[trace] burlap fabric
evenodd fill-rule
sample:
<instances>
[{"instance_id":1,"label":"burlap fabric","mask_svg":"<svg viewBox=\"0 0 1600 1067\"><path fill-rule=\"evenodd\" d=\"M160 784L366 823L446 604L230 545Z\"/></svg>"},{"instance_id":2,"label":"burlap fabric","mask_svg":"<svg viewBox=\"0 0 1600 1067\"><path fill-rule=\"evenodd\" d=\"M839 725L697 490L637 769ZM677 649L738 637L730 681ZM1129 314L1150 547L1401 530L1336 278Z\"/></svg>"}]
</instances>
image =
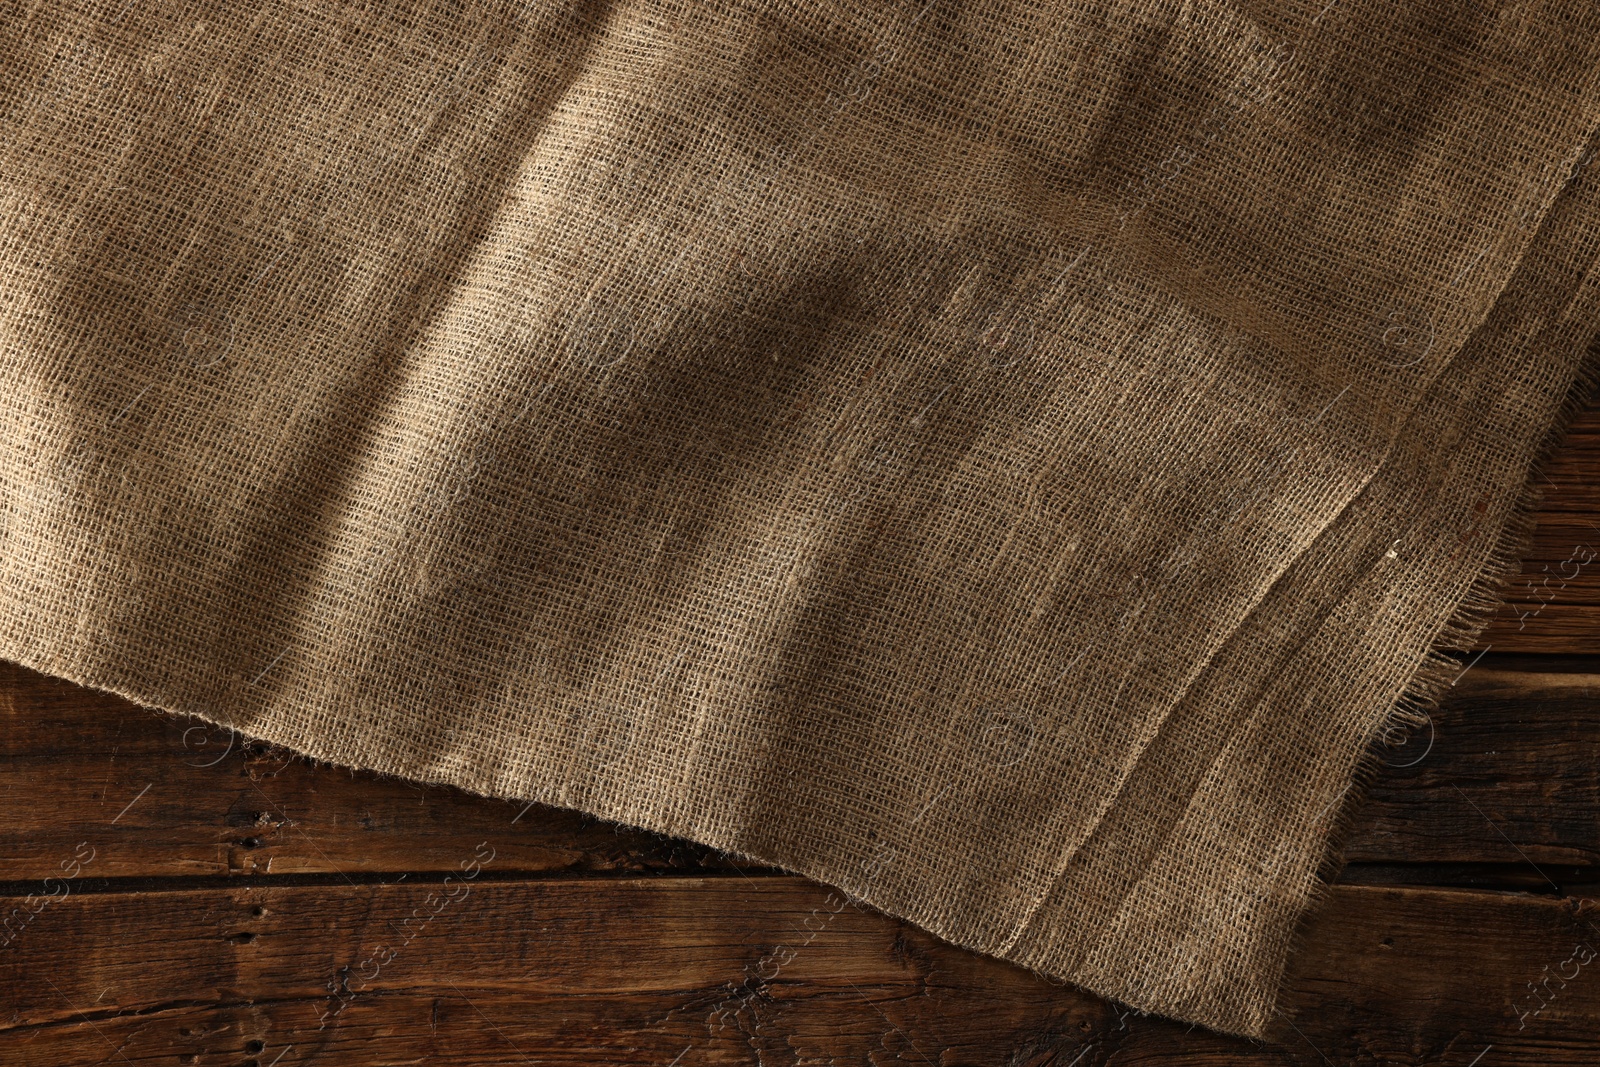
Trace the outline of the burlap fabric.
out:
<instances>
[{"instance_id":1,"label":"burlap fabric","mask_svg":"<svg viewBox=\"0 0 1600 1067\"><path fill-rule=\"evenodd\" d=\"M197 714L326 760L581 809L793 868L944 936L1148 1010L1234 1032L1262 1034L1343 801L1378 730L1429 700L1489 606L1525 523L1529 473L1592 366L1600 205L1591 161L1600 109L1600 10L1593 3L1348 0L665 4L381 2L365 5L100 0L7 6L0 20L1 656L158 707Z\"/></svg>"}]
</instances>

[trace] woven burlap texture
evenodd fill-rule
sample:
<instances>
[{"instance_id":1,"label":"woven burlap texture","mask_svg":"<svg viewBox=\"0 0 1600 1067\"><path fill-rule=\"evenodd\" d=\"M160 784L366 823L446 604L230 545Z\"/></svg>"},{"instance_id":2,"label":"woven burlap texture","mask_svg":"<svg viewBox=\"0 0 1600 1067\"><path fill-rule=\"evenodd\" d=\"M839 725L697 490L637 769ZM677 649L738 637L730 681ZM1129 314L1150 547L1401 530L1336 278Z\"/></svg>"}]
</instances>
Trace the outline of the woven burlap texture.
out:
<instances>
[{"instance_id":1,"label":"woven burlap texture","mask_svg":"<svg viewBox=\"0 0 1600 1067\"><path fill-rule=\"evenodd\" d=\"M69 1L6 8L0 32L0 656L157 707L199 715L328 761L580 809L803 872L940 935L1144 1009L1240 1034L1267 1032L1297 925L1316 897L1340 810L1376 733L1425 704L1489 607L1526 521L1528 475L1592 367L1600 204L1590 138L1600 120L1600 8L1584 2L1015 0L890 3L381 2L368 5Z\"/></svg>"}]
</instances>

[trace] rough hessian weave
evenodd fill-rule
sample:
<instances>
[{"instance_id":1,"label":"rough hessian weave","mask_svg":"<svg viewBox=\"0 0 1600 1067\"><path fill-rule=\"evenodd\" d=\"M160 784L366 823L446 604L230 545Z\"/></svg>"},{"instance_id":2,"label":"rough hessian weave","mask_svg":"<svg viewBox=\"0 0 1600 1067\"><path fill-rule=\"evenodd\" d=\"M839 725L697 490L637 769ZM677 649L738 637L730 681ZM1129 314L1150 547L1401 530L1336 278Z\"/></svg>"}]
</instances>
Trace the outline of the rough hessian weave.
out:
<instances>
[{"instance_id":1,"label":"rough hessian weave","mask_svg":"<svg viewBox=\"0 0 1600 1067\"><path fill-rule=\"evenodd\" d=\"M1600 225L1600 8L1590 0L1169 0L575 2L61 0L0 6L0 657L161 708L193 713L329 761L582 809L801 871L942 936L1152 1011L1247 1035L1266 1031L1298 923L1315 900L1344 801L1379 731L1427 706L1495 600L1527 522L1530 475L1594 370Z\"/></svg>"}]
</instances>

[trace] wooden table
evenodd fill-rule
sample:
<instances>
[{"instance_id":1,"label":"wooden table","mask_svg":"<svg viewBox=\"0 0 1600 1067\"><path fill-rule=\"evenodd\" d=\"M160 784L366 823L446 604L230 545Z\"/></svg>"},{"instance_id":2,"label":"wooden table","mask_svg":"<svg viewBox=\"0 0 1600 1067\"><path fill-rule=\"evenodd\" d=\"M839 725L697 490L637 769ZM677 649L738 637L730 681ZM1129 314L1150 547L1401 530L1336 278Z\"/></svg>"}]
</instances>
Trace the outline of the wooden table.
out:
<instances>
[{"instance_id":1,"label":"wooden table","mask_svg":"<svg viewBox=\"0 0 1600 1067\"><path fill-rule=\"evenodd\" d=\"M0 1065L273 1065L751 1064L1238 1065L1492 1067L1600 1064L1600 409L1589 411L1552 467L1536 543L1509 603L1428 729L1385 754L1390 764L1362 803L1344 870L1293 964L1294 1024L1279 1043L1255 1044L1140 1015L941 942L796 876L741 866L709 850L548 808L510 804L324 766L8 665L0 665L0 894L11 925L0 933Z\"/></svg>"}]
</instances>

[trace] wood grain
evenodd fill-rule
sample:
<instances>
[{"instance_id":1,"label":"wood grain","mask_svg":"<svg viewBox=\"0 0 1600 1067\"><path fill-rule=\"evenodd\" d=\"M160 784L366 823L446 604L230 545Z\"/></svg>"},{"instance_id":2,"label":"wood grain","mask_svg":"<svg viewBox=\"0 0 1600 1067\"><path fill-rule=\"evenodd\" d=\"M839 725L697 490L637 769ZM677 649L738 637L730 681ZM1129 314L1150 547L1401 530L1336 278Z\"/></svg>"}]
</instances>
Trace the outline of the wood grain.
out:
<instances>
[{"instance_id":1,"label":"wood grain","mask_svg":"<svg viewBox=\"0 0 1600 1067\"><path fill-rule=\"evenodd\" d=\"M1600 652L1600 406L1597 402L1583 412L1539 479L1544 493L1533 541L1522 562L1521 575L1505 589L1506 605L1496 616L1479 644L1504 652Z\"/></svg>"},{"instance_id":2,"label":"wood grain","mask_svg":"<svg viewBox=\"0 0 1600 1067\"><path fill-rule=\"evenodd\" d=\"M0 880L43 877L80 841L91 835L98 850L93 875L99 878L426 871L451 868L467 846L493 834L504 866L530 872L719 867L723 862L712 850L652 833L621 828L569 810L509 803L364 772L354 774L256 743L192 717L162 714L7 663L0 665L0 876Z\"/></svg>"},{"instance_id":3,"label":"wood grain","mask_svg":"<svg viewBox=\"0 0 1600 1067\"><path fill-rule=\"evenodd\" d=\"M1596 905L1501 894L1340 887L1317 920L1291 982L1290 1020L1273 1043L1245 1043L1129 1013L1004 963L955 949L904 924L852 906L824 888L798 878L626 877L315 887L244 886L161 892L67 894L43 910L11 947L10 1009L0 1032L0 1062L69 1065L112 1062L259 1065L418 1063L481 1064L935 1063L940 1064L1466 1064L1488 1045L1498 1066L1591 1064L1592 1053L1560 1039L1600 1016L1600 964L1574 959L1574 946L1600 944Z\"/></svg>"},{"instance_id":4,"label":"wood grain","mask_svg":"<svg viewBox=\"0 0 1600 1067\"><path fill-rule=\"evenodd\" d=\"M1353 812L1354 822L1345 857L1355 863L1535 864L1592 867L1600 863L1600 730L1600 658L1558 664L1579 670L1514 670L1511 663L1490 655L1465 671L1427 725L1394 737L1379 755L1386 764Z\"/></svg>"}]
</instances>

